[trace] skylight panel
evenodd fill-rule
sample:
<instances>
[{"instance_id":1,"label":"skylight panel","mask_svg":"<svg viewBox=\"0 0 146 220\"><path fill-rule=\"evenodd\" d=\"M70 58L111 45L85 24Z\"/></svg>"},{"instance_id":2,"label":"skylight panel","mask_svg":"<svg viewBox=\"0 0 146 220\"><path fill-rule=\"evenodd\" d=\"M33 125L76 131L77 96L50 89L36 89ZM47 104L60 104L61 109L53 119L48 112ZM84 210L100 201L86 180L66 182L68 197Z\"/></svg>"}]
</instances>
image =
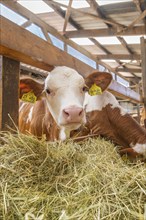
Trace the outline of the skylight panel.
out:
<instances>
[{"instance_id":1,"label":"skylight panel","mask_svg":"<svg viewBox=\"0 0 146 220\"><path fill-rule=\"evenodd\" d=\"M54 10L50 7L44 2L41 0L37 1L39 0L31 0L33 1L27 0L19 0L18 3L22 5L22 6L26 8L32 12L36 14L39 13L53 12Z\"/></svg>"},{"instance_id":2,"label":"skylight panel","mask_svg":"<svg viewBox=\"0 0 146 220\"><path fill-rule=\"evenodd\" d=\"M116 61L112 59L102 59L103 62L107 63L110 62L108 63L112 62L116 63Z\"/></svg>"},{"instance_id":3,"label":"skylight panel","mask_svg":"<svg viewBox=\"0 0 146 220\"><path fill-rule=\"evenodd\" d=\"M64 42L52 35L53 34L48 33L49 37L50 37L52 42L53 42L53 45L59 48L59 49L64 50Z\"/></svg>"},{"instance_id":4,"label":"skylight panel","mask_svg":"<svg viewBox=\"0 0 146 220\"><path fill-rule=\"evenodd\" d=\"M71 40L80 45L94 45L94 43L90 40L87 38L71 38Z\"/></svg>"},{"instance_id":5,"label":"skylight panel","mask_svg":"<svg viewBox=\"0 0 146 220\"><path fill-rule=\"evenodd\" d=\"M118 82L123 85L127 87L129 87L130 83L129 85L129 82L117 75L117 82Z\"/></svg>"},{"instance_id":6,"label":"skylight panel","mask_svg":"<svg viewBox=\"0 0 146 220\"><path fill-rule=\"evenodd\" d=\"M73 0L72 5L72 7L77 9L78 8L83 8L90 7L90 6L87 2L86 0ZM69 4L69 0L54 0L54 1L59 3L62 4L66 5L67 7Z\"/></svg>"},{"instance_id":7,"label":"skylight panel","mask_svg":"<svg viewBox=\"0 0 146 220\"><path fill-rule=\"evenodd\" d=\"M123 36L124 40L128 43L126 44L140 44L140 37L142 36Z\"/></svg>"},{"instance_id":8,"label":"skylight panel","mask_svg":"<svg viewBox=\"0 0 146 220\"><path fill-rule=\"evenodd\" d=\"M46 39L40 27L34 24L31 24L30 26L26 28L28 30L39 37L45 40L46 40Z\"/></svg>"},{"instance_id":9,"label":"skylight panel","mask_svg":"<svg viewBox=\"0 0 146 220\"><path fill-rule=\"evenodd\" d=\"M28 20L26 19L20 15L14 12L8 8L1 4L0 5L0 15L1 15L15 23L19 25L21 25L25 22Z\"/></svg>"},{"instance_id":10,"label":"skylight panel","mask_svg":"<svg viewBox=\"0 0 146 220\"><path fill-rule=\"evenodd\" d=\"M127 2L131 2L131 0L96 0L96 1L100 6L109 4L113 4Z\"/></svg>"},{"instance_id":11,"label":"skylight panel","mask_svg":"<svg viewBox=\"0 0 146 220\"><path fill-rule=\"evenodd\" d=\"M67 48L67 52L74 57L80 60L90 66L94 68L95 70L96 68L96 62L93 60L89 58L85 55L81 53L75 49L68 45Z\"/></svg>"},{"instance_id":12,"label":"skylight panel","mask_svg":"<svg viewBox=\"0 0 146 220\"><path fill-rule=\"evenodd\" d=\"M115 37L97 37L95 38L100 44L105 45L120 45L121 44L119 40Z\"/></svg>"},{"instance_id":13,"label":"skylight panel","mask_svg":"<svg viewBox=\"0 0 146 220\"><path fill-rule=\"evenodd\" d=\"M123 63L127 63L131 62L131 60L119 60Z\"/></svg>"}]
</instances>

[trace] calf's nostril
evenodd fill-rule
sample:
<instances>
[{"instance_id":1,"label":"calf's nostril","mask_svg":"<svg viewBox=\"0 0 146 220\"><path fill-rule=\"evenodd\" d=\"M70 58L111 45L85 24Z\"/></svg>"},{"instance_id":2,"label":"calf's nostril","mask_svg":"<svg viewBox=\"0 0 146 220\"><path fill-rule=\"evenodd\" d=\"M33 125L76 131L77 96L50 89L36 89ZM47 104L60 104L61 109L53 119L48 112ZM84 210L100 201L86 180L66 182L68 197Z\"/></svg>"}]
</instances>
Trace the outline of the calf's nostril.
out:
<instances>
[{"instance_id":1,"label":"calf's nostril","mask_svg":"<svg viewBox=\"0 0 146 220\"><path fill-rule=\"evenodd\" d=\"M79 112L79 116L81 116L83 112L83 110L82 110Z\"/></svg>"},{"instance_id":2,"label":"calf's nostril","mask_svg":"<svg viewBox=\"0 0 146 220\"><path fill-rule=\"evenodd\" d=\"M77 107L69 107L64 109L63 110L63 115L64 119L68 122L80 122L83 116L83 108Z\"/></svg>"},{"instance_id":3,"label":"calf's nostril","mask_svg":"<svg viewBox=\"0 0 146 220\"><path fill-rule=\"evenodd\" d=\"M70 114L69 113L67 110L63 110L63 112L65 115L65 116L69 117Z\"/></svg>"}]
</instances>

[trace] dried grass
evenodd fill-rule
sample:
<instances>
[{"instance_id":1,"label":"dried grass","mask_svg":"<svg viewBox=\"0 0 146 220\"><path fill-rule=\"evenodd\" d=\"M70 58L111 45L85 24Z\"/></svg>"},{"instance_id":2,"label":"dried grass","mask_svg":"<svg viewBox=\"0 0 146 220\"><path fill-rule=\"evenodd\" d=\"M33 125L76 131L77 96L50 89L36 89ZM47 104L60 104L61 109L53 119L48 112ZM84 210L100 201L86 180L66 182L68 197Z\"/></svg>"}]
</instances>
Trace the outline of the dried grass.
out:
<instances>
[{"instance_id":1,"label":"dried grass","mask_svg":"<svg viewBox=\"0 0 146 220\"><path fill-rule=\"evenodd\" d=\"M5 220L83 220L144 220L144 208L146 201L146 165L139 162L132 164L128 161L123 161L117 153L113 144L102 139L97 138L87 140L80 143L75 143L70 140L65 142L45 142L45 140L39 140L34 137L20 134L13 135L9 133L1 133L0 144L1 144L0 151L0 219Z\"/></svg>"}]
</instances>

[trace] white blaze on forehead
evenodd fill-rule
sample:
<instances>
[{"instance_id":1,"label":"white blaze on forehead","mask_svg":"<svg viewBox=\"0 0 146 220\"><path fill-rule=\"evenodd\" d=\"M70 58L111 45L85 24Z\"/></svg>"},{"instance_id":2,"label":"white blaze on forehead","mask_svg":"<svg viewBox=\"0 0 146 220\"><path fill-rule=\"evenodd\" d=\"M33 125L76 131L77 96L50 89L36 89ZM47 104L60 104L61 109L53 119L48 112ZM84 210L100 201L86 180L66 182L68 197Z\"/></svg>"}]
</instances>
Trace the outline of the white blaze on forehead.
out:
<instances>
[{"instance_id":1,"label":"white blaze on forehead","mask_svg":"<svg viewBox=\"0 0 146 220\"><path fill-rule=\"evenodd\" d=\"M56 89L61 87L78 86L82 86L84 84L84 80L82 76L76 71L73 69L63 66L61 67L57 67L52 71L49 74L45 81L45 88L50 87L48 88Z\"/></svg>"},{"instance_id":2,"label":"white blaze on forehead","mask_svg":"<svg viewBox=\"0 0 146 220\"><path fill-rule=\"evenodd\" d=\"M84 106L86 106L86 112L90 112L96 110L100 111L109 104L111 105L111 108L117 108L115 107L119 108L119 109L121 113L121 115L125 115L126 113L125 111L120 105L116 99L110 92L106 91L101 94L102 95L90 96L87 92L85 99Z\"/></svg>"}]
</instances>

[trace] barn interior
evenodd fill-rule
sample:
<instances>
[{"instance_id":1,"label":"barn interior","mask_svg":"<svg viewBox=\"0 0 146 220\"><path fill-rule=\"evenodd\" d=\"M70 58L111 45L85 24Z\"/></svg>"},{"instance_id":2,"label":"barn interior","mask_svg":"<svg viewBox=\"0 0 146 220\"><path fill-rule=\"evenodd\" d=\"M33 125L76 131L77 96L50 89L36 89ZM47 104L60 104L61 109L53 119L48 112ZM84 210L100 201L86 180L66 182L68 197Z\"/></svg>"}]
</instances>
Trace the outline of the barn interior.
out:
<instances>
[{"instance_id":1,"label":"barn interior","mask_svg":"<svg viewBox=\"0 0 146 220\"><path fill-rule=\"evenodd\" d=\"M45 136L40 139L33 136L20 133L18 129L19 109L19 82L21 77L27 76L43 81L55 66L67 66L73 68L85 77L96 70L109 72L113 75L113 80L108 90L116 96L122 107L140 123L144 123L141 119L141 112L143 108L143 118L146 118L146 0L0 0L0 7L0 220L7 220L122 220L146 220L146 163L140 160L131 161L125 154L122 158L119 154L119 146L115 146L112 142L99 137L95 138L88 138L84 141L76 142L71 139L63 141L46 141Z\"/></svg>"},{"instance_id":2,"label":"barn interior","mask_svg":"<svg viewBox=\"0 0 146 220\"><path fill-rule=\"evenodd\" d=\"M35 77L45 78L47 75L55 66L64 65L74 68L85 77L96 69L100 71L109 71L113 76L113 81L109 89L117 98L123 107L140 122L141 109L146 107L146 12L146 1L142 0L53 0L41 0L37 1L31 0L27 1L19 0L6 1L2 0L0 4L1 22L0 28L1 33L0 50L1 57L0 64L0 121L1 129L5 129L7 125L13 126L10 117L13 119L15 124L18 125L18 95L19 73Z\"/></svg>"}]
</instances>

